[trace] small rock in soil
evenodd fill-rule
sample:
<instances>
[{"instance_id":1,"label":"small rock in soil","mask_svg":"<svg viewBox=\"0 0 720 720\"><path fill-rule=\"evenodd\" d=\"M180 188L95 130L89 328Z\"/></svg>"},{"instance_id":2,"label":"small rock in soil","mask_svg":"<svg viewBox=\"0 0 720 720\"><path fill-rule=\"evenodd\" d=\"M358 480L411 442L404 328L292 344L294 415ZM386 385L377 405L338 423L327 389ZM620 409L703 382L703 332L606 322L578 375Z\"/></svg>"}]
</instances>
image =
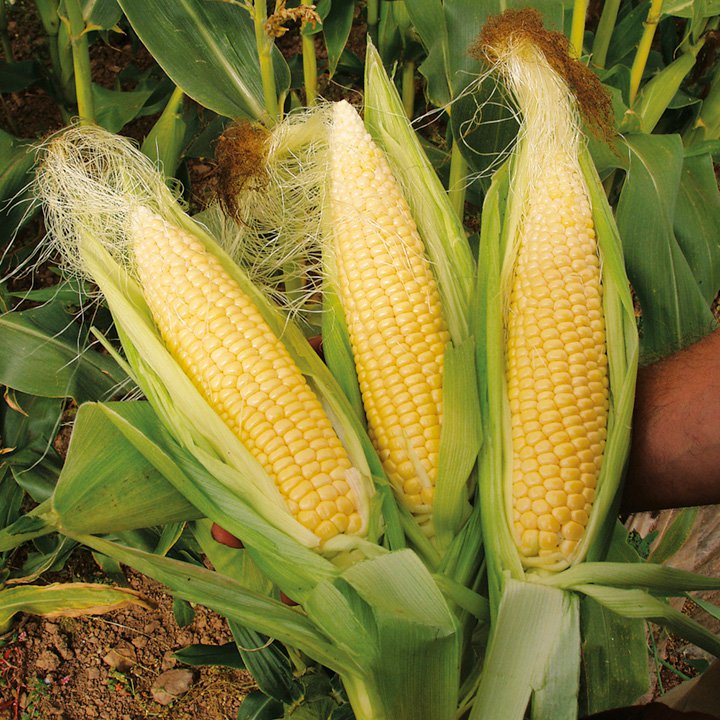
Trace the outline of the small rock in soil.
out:
<instances>
[{"instance_id":1,"label":"small rock in soil","mask_svg":"<svg viewBox=\"0 0 720 720\"><path fill-rule=\"evenodd\" d=\"M152 697L158 704L167 705L179 698L188 691L193 679L193 671L186 669L176 669L164 672L156 679L151 688Z\"/></svg>"},{"instance_id":2,"label":"small rock in soil","mask_svg":"<svg viewBox=\"0 0 720 720\"><path fill-rule=\"evenodd\" d=\"M121 640L115 647L111 648L109 652L103 657L103 661L111 668L119 672L124 673L128 672L136 663L136 655L135 648L131 644Z\"/></svg>"}]
</instances>

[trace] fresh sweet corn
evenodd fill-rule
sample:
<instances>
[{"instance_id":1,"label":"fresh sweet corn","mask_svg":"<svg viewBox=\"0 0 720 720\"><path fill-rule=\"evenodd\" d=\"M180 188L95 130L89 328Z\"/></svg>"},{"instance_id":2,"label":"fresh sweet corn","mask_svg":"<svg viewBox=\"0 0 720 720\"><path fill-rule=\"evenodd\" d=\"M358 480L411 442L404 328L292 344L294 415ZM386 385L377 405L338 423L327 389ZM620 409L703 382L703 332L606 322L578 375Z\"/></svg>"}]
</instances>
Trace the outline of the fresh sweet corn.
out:
<instances>
[{"instance_id":1,"label":"fresh sweet corn","mask_svg":"<svg viewBox=\"0 0 720 720\"><path fill-rule=\"evenodd\" d=\"M511 9L486 21L476 49L481 58L494 67L514 97L523 120L517 146L508 164L498 174L483 211L484 228L481 283L487 305L498 313L486 327L488 348L479 359L480 367L491 365L494 375L488 382L487 423L497 422L501 439L486 446L488 471L497 474L483 502L489 524L494 512L502 515L504 526L494 552L517 579L534 568L541 573L560 571L582 560L602 528L620 479L629 436L627 426L612 421L620 397L624 414L632 384L629 372L632 345L630 329L624 330L630 300L619 246L597 189L598 181L587 161L581 115L601 134L612 134L612 113L607 96L592 72L568 54L567 41L558 33L546 31L538 11ZM610 392L611 376L622 385ZM493 546L489 528L485 543ZM625 344L627 356L618 351Z\"/></svg>"},{"instance_id":2,"label":"fresh sweet corn","mask_svg":"<svg viewBox=\"0 0 720 720\"><path fill-rule=\"evenodd\" d=\"M512 504L514 536L523 561L531 565L551 556L570 560L585 530L592 508L606 439L609 403L608 371L599 258L589 201L578 169L561 162L548 168L544 180L529 199L520 234L512 281L507 326L506 371L512 438Z\"/></svg>"},{"instance_id":3,"label":"fresh sweet corn","mask_svg":"<svg viewBox=\"0 0 720 720\"><path fill-rule=\"evenodd\" d=\"M350 104L344 101L334 104L329 143L330 173L328 198L338 292L344 310L370 435L388 476L405 506L427 527L431 511L437 472L442 414L443 355L450 337L441 311L438 287L407 204L386 160L365 129L362 120Z\"/></svg>"},{"instance_id":4,"label":"fresh sweet corn","mask_svg":"<svg viewBox=\"0 0 720 720\"><path fill-rule=\"evenodd\" d=\"M365 530L353 491L346 477L352 465L322 406L282 343L278 340L251 300L217 260L194 236L141 205L131 212L129 232L135 266L147 303L166 346L202 394L273 479L288 508L297 521L324 541L340 533L359 534Z\"/></svg>"}]
</instances>

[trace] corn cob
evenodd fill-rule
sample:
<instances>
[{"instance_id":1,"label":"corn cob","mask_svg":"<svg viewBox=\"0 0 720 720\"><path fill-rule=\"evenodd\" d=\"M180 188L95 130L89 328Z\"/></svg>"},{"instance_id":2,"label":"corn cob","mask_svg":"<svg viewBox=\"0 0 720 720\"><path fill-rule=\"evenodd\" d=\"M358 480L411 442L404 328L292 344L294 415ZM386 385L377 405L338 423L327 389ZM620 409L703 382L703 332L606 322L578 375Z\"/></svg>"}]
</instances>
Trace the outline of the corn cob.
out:
<instances>
[{"instance_id":1,"label":"corn cob","mask_svg":"<svg viewBox=\"0 0 720 720\"><path fill-rule=\"evenodd\" d=\"M504 447L502 504L507 514L507 523L522 567L560 570L577 561L587 548L585 541L600 481L610 415L609 368L604 309L602 267L588 188L581 166L582 139L574 90L580 94L580 106L599 127L606 128L608 107L593 75L567 55L568 46L561 34L545 32L540 15L532 10L509 11L486 22L478 48L484 59L497 67L523 114L521 141L512 163L512 191L505 217L506 242L500 280L504 348L503 359L505 392L503 403L509 419Z\"/></svg>"},{"instance_id":2,"label":"corn cob","mask_svg":"<svg viewBox=\"0 0 720 720\"><path fill-rule=\"evenodd\" d=\"M364 529L352 488L346 479L352 464L320 403L282 343L276 337L250 299L224 269L219 261L191 234L175 226L142 205L131 212L129 232L136 269L147 302L164 342L198 389L265 469L298 522L325 541L339 533L360 534Z\"/></svg>"},{"instance_id":3,"label":"corn cob","mask_svg":"<svg viewBox=\"0 0 720 720\"><path fill-rule=\"evenodd\" d=\"M449 336L441 310L437 285L409 208L382 152L372 140L355 110L346 101L334 104L329 144L330 163L329 200L334 258L338 276L338 292L346 318L370 436L387 473L402 502L415 515L428 534L433 533L429 524L436 480L442 416L442 380L444 352Z\"/></svg>"},{"instance_id":4,"label":"corn cob","mask_svg":"<svg viewBox=\"0 0 720 720\"><path fill-rule=\"evenodd\" d=\"M506 373L512 432L512 498L514 537L525 564L542 564L543 559L571 559L584 532L591 512L605 444L609 405L607 365L600 270L591 211L583 181L577 169L565 163L549 168L543 182L535 187L522 220L513 276L507 324Z\"/></svg>"}]
</instances>

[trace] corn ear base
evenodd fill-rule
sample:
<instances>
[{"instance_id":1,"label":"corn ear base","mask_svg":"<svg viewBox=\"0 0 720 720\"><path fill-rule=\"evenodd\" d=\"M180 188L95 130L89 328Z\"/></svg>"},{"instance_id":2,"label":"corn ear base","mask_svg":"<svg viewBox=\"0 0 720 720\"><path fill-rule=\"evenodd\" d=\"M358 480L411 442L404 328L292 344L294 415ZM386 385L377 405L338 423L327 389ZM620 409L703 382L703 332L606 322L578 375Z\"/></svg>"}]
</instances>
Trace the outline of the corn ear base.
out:
<instances>
[{"instance_id":1,"label":"corn ear base","mask_svg":"<svg viewBox=\"0 0 720 720\"><path fill-rule=\"evenodd\" d=\"M577 720L577 691L580 669L580 645L579 600L572 594L507 577L497 610L489 646L483 662L483 669L477 694L468 720L480 720L494 716L501 707L503 720L523 720L528 703L532 702L532 720L542 720L550 717L562 720Z\"/></svg>"}]
</instances>

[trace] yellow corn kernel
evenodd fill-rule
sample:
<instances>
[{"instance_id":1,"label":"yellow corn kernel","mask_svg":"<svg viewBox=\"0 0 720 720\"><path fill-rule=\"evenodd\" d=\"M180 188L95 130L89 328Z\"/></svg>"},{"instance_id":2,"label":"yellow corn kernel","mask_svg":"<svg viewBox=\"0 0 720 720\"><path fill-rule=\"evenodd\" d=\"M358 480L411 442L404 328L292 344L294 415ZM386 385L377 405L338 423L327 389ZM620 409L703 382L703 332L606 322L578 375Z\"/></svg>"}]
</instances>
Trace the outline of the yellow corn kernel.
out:
<instances>
[{"instance_id":1,"label":"yellow corn kernel","mask_svg":"<svg viewBox=\"0 0 720 720\"><path fill-rule=\"evenodd\" d=\"M515 540L525 566L542 566L544 558L557 557L558 553L569 561L587 526L604 449L608 409L608 383L599 262L589 202L579 170L568 162L559 161L536 186L526 205L511 284L507 321L506 374L513 446L512 507L521 512L523 528L541 528L537 539L524 532ZM543 479L530 494L528 472ZM528 505L538 516L537 526L526 518Z\"/></svg>"},{"instance_id":2,"label":"yellow corn kernel","mask_svg":"<svg viewBox=\"0 0 720 720\"><path fill-rule=\"evenodd\" d=\"M437 473L437 455L442 417L441 393L444 352L449 336L441 311L437 284L407 204L385 158L366 131L360 116L344 101L334 105L330 143L329 201L339 297L343 306L371 438L393 486L410 511L427 519Z\"/></svg>"},{"instance_id":3,"label":"yellow corn kernel","mask_svg":"<svg viewBox=\"0 0 720 720\"><path fill-rule=\"evenodd\" d=\"M296 520L325 540L337 534L345 524L352 535L365 531L355 495L347 482L340 494L338 480L353 471L350 460L322 407L287 351L244 291L194 236L141 206L131 215L130 230L136 269L148 305L166 346L201 393L272 478ZM323 474L318 456L331 461L329 471ZM325 522L340 515L347 521Z\"/></svg>"}]
</instances>

